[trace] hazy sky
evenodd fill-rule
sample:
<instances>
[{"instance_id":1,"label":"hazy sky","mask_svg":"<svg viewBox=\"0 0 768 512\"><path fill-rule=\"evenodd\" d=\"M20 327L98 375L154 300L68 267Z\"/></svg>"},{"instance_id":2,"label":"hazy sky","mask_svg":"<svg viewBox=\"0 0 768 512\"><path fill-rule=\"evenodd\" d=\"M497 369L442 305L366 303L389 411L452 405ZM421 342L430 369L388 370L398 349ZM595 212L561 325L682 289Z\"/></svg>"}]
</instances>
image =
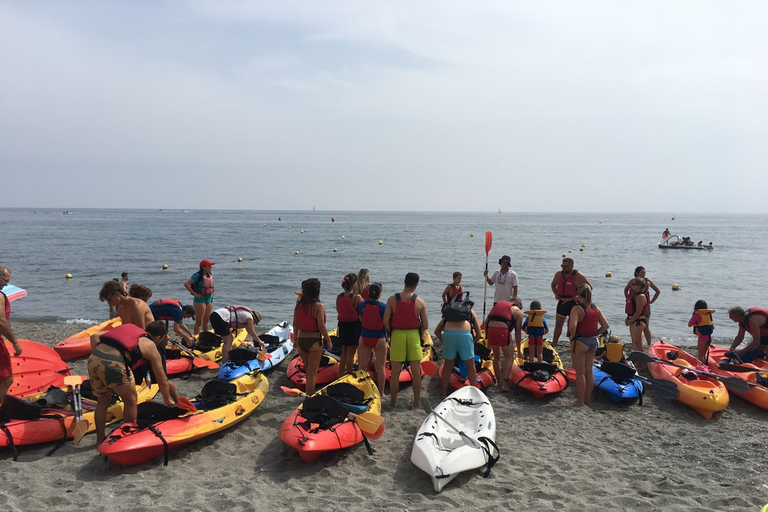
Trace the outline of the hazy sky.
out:
<instances>
[{"instance_id":1,"label":"hazy sky","mask_svg":"<svg viewBox=\"0 0 768 512\"><path fill-rule=\"evenodd\" d=\"M3 206L69 208L83 207L373 210L745 212L768 213L768 2L646 1L385 1L240 2L214 1L0 1L0 189Z\"/></svg>"}]
</instances>

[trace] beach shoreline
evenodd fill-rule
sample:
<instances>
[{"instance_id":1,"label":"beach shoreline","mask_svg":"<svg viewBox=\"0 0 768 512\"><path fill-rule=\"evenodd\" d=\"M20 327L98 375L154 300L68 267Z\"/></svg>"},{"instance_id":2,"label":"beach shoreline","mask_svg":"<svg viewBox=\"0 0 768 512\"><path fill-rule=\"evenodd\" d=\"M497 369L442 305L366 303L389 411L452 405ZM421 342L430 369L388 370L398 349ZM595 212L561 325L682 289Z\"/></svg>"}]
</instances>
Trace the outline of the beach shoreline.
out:
<instances>
[{"instance_id":1,"label":"beach shoreline","mask_svg":"<svg viewBox=\"0 0 768 512\"><path fill-rule=\"evenodd\" d=\"M7 510L31 510L55 507L65 510L85 509L119 510L127 505L136 510L170 511L185 510L255 510L267 507L279 510L311 510L355 507L376 510L492 509L522 507L527 510L689 510L758 511L768 500L768 485L761 473L767 462L760 434L767 412L733 395L727 409L708 422L690 408L647 391L641 405L614 405L601 395L591 407L572 408L573 387L553 398L538 400L518 389L503 394L494 387L488 393L497 421L497 440L502 456L487 480L479 470L460 475L439 494L434 493L429 477L409 462L414 435L427 414L422 410L404 409L413 394L409 386L401 389L399 409L392 409L384 399L385 434L371 444L376 454L369 456L363 445L326 455L313 462L304 462L278 438L280 426L300 400L281 393L280 385L294 386L285 375L286 362L269 374L270 393L252 416L233 428L171 452L169 465L163 468L162 459L128 469L104 460L93 448L95 436L86 436L78 449L69 441L49 457L52 444L19 448L19 460L13 463L10 450L0 453L0 468L5 478L0 504ZM51 345L81 330L84 326L33 322L11 322L17 336ZM216 371L208 370L172 379L183 395L194 396ZM440 401L440 381L425 376L423 393L434 406ZM73 373L86 374L85 359L70 362ZM560 353L566 367L571 366L567 348Z\"/></svg>"}]
</instances>

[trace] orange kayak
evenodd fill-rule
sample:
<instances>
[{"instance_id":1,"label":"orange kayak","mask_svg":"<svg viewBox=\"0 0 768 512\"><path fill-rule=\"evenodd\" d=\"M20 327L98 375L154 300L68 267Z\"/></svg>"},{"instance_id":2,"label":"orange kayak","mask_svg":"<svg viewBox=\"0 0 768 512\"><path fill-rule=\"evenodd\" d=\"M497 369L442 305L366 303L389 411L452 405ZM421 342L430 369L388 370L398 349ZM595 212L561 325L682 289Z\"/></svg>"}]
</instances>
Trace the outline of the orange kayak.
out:
<instances>
[{"instance_id":1,"label":"orange kayak","mask_svg":"<svg viewBox=\"0 0 768 512\"><path fill-rule=\"evenodd\" d=\"M79 332L63 340L55 345L54 349L64 361L89 356L91 352L90 336L97 333L110 330L122 324L120 317L117 317Z\"/></svg>"},{"instance_id":2,"label":"orange kayak","mask_svg":"<svg viewBox=\"0 0 768 512\"><path fill-rule=\"evenodd\" d=\"M759 373L764 377L768 376L768 361L761 359L757 359L750 363L744 363L739 366L756 370L764 368L765 372L753 372L743 373L724 370L719 368L718 362L727 359L725 355L728 349L720 346L710 345L708 363L713 373L727 377L738 377L748 382L757 384L757 378ZM730 390L736 395L764 409L768 409L768 388L761 385L750 385L748 393L740 393ZM739 364L734 361L733 364Z\"/></svg>"}]
</instances>

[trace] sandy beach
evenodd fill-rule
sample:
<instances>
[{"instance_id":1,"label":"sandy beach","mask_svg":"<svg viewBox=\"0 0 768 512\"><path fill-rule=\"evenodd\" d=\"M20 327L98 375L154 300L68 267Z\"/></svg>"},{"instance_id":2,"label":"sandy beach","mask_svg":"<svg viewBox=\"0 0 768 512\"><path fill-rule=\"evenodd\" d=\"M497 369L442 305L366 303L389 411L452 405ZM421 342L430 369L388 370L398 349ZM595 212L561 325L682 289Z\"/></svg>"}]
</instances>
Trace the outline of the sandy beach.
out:
<instances>
[{"instance_id":1,"label":"sandy beach","mask_svg":"<svg viewBox=\"0 0 768 512\"><path fill-rule=\"evenodd\" d=\"M0 470L4 476L0 504L5 510L76 509L156 511L207 510L337 510L355 508L375 510L423 510L452 509L594 510L757 511L768 502L768 482L762 473L768 464L761 435L768 412L734 396L726 410L708 421L678 401L669 401L647 390L642 406L613 404L600 395L591 407L571 408L572 388L552 399L538 400L518 389L504 394L493 388L488 392L497 418L497 441L502 458L486 480L479 471L462 474L439 494L434 494L429 477L409 462L413 437L427 413L403 408L413 395L409 386L401 391L399 409L384 406L386 433L371 445L377 451L370 457L362 445L328 455L306 464L278 438L280 425L300 400L281 393L280 385L291 385L282 366L269 375L270 393L254 415L234 428L171 452L170 465L163 467L161 459L127 469L107 461L94 450L95 435L85 437L79 448L68 442L50 456L46 456L52 445L21 447L18 462L13 462L9 450L0 454ZM83 326L11 322L18 337L52 345L79 330ZM173 379L181 394L193 397L215 372L208 370ZM440 381L426 377L423 391L434 407L440 400ZM70 362L75 373L86 374L85 359ZM567 367L571 364L567 352L561 354Z\"/></svg>"}]
</instances>

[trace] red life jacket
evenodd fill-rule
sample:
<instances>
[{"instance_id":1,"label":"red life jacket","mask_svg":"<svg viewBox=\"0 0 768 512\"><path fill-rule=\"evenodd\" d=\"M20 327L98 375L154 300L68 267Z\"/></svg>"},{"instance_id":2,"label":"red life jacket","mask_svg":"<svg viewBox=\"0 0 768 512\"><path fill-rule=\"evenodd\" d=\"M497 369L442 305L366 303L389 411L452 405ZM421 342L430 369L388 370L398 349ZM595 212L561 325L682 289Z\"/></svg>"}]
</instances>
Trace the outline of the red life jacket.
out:
<instances>
[{"instance_id":1,"label":"red life jacket","mask_svg":"<svg viewBox=\"0 0 768 512\"><path fill-rule=\"evenodd\" d=\"M195 285L195 290L198 294L205 295L209 295L214 293L214 282L213 278L211 274L202 274L202 278L199 271L198 276L199 278Z\"/></svg>"},{"instance_id":2,"label":"red life jacket","mask_svg":"<svg viewBox=\"0 0 768 512\"><path fill-rule=\"evenodd\" d=\"M512 313L512 309L513 304L511 302L503 301L498 301L492 308L489 313L489 320L494 321L500 321L506 323L511 330L515 324Z\"/></svg>"},{"instance_id":3,"label":"red life jacket","mask_svg":"<svg viewBox=\"0 0 768 512\"><path fill-rule=\"evenodd\" d=\"M568 279L565 279L561 270L560 274L560 278L556 287L557 295L562 297L569 298L576 296L577 292L577 288L574 283L575 277L578 271L574 269L571 272Z\"/></svg>"},{"instance_id":4,"label":"red life jacket","mask_svg":"<svg viewBox=\"0 0 768 512\"><path fill-rule=\"evenodd\" d=\"M162 307L170 306L175 307L181 309L181 301L174 299L159 299L152 304L151 308L158 308L158 310L153 309L153 315L157 311L157 315L155 315L155 320L161 320L170 321L174 320L173 315L169 314L167 309Z\"/></svg>"},{"instance_id":5,"label":"red life jacket","mask_svg":"<svg viewBox=\"0 0 768 512\"><path fill-rule=\"evenodd\" d=\"M627 296L625 308L625 313L630 316L634 315L636 311L636 307L635 298L640 295L645 295L647 300L645 304L641 313L641 317L646 315L649 309L650 301L646 292L629 292L631 293Z\"/></svg>"},{"instance_id":6,"label":"red life jacket","mask_svg":"<svg viewBox=\"0 0 768 512\"><path fill-rule=\"evenodd\" d=\"M342 293L337 296L336 303L336 307L338 314L338 322L354 322L359 320L357 312L353 306L352 299L355 295L354 293L347 295Z\"/></svg>"},{"instance_id":7,"label":"red life jacket","mask_svg":"<svg viewBox=\"0 0 768 512\"><path fill-rule=\"evenodd\" d=\"M598 310L594 305L588 308L581 306L584 311L584 317L577 326L576 336L581 337L593 337L598 335L599 331L599 317Z\"/></svg>"},{"instance_id":8,"label":"red life jacket","mask_svg":"<svg viewBox=\"0 0 768 512\"><path fill-rule=\"evenodd\" d=\"M229 321L230 329L240 329L246 327L247 323L247 318L250 317L252 318L252 312L250 308L244 306L236 305L227 307L230 313L230 319ZM241 315L237 312L246 312L247 314L245 318L241 320Z\"/></svg>"},{"instance_id":9,"label":"red life jacket","mask_svg":"<svg viewBox=\"0 0 768 512\"><path fill-rule=\"evenodd\" d=\"M7 321L8 321L10 316L11 310L10 300L8 298L5 293L0 292L3 296L4 301L5 305L5 316ZM4 339L1 333L0 335L0 343L2 343Z\"/></svg>"},{"instance_id":10,"label":"red life jacket","mask_svg":"<svg viewBox=\"0 0 768 512\"><path fill-rule=\"evenodd\" d=\"M456 295L459 294L463 293L463 289L461 285L453 285L451 282L450 286L452 287L453 291L449 293L449 300Z\"/></svg>"},{"instance_id":11,"label":"red life jacket","mask_svg":"<svg viewBox=\"0 0 768 512\"><path fill-rule=\"evenodd\" d=\"M383 319L380 313L381 311L381 302L377 301L370 301L368 300L364 302L363 312L361 316L361 328L367 330L381 332L384 328L383 323Z\"/></svg>"},{"instance_id":12,"label":"red life jacket","mask_svg":"<svg viewBox=\"0 0 768 512\"><path fill-rule=\"evenodd\" d=\"M391 319L391 328L404 330L413 329L419 329L421 325L420 318L415 309L417 295L414 293L409 301L405 301L401 300L401 293L396 293L396 307Z\"/></svg>"},{"instance_id":13,"label":"red life jacket","mask_svg":"<svg viewBox=\"0 0 768 512\"><path fill-rule=\"evenodd\" d=\"M295 328L303 332L316 332L320 330L312 311L314 304L298 304L296 307L295 317L296 323Z\"/></svg>"},{"instance_id":14,"label":"red life jacket","mask_svg":"<svg viewBox=\"0 0 768 512\"><path fill-rule=\"evenodd\" d=\"M758 314L763 315L766 319L765 323L760 328L760 332L761 338L768 337L768 308L749 308L746 312L745 319L739 324L748 330L749 328L749 317L754 314ZM6 301L6 306L8 303Z\"/></svg>"},{"instance_id":15,"label":"red life jacket","mask_svg":"<svg viewBox=\"0 0 768 512\"><path fill-rule=\"evenodd\" d=\"M145 361L139 347L139 339L142 337L150 338L150 335L142 329L132 324L123 324L105 333L100 336L100 342L106 345L114 348L120 351L130 368L134 369L142 365Z\"/></svg>"},{"instance_id":16,"label":"red life jacket","mask_svg":"<svg viewBox=\"0 0 768 512\"><path fill-rule=\"evenodd\" d=\"M369 300L370 296L370 291L368 286L364 288L361 294L363 300Z\"/></svg>"}]
</instances>

